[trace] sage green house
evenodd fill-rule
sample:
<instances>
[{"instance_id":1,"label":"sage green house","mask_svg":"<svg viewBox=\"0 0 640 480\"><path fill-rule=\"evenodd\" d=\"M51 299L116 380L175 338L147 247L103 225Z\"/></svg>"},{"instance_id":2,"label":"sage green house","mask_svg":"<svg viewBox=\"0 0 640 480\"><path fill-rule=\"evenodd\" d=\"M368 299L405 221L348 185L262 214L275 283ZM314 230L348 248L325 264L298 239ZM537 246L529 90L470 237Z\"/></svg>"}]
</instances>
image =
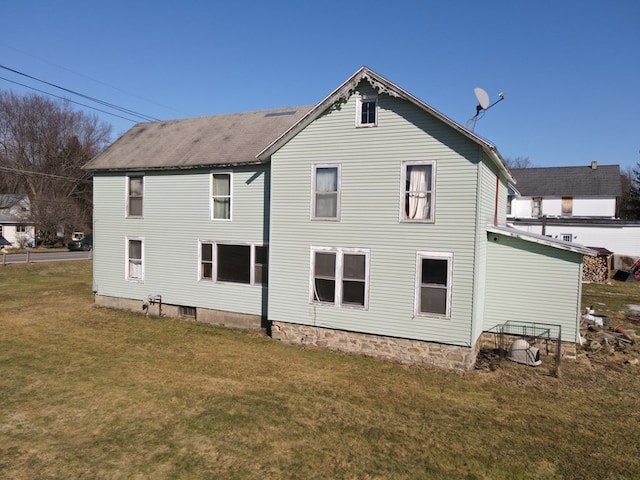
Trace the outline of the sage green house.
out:
<instances>
[{"instance_id":1,"label":"sage green house","mask_svg":"<svg viewBox=\"0 0 640 480\"><path fill-rule=\"evenodd\" d=\"M223 324L266 327L277 340L466 370L474 365L483 332L510 321L538 322L540 294L551 313L544 322L562 325L562 341L579 342L580 287L582 255L593 253L582 247L505 228L508 183L514 181L495 147L365 66L315 106L137 125L85 167L94 170L95 213L94 252L96 302L102 305L155 310L160 299L164 314L186 315ZM531 272L525 281L512 275L516 267Z\"/></svg>"}]
</instances>

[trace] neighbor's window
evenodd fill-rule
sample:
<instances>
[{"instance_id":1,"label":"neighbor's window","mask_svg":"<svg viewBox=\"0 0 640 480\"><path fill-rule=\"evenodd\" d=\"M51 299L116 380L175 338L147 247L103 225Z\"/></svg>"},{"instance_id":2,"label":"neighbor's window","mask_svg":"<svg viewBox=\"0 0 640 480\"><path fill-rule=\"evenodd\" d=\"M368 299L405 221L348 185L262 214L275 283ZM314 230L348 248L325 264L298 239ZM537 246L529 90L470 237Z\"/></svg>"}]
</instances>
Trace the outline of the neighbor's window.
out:
<instances>
[{"instance_id":1,"label":"neighbor's window","mask_svg":"<svg viewBox=\"0 0 640 480\"><path fill-rule=\"evenodd\" d=\"M127 242L127 256L128 260L127 267L127 279L131 280L142 281L144 277L143 250L143 243L142 239L133 239L129 238Z\"/></svg>"},{"instance_id":2,"label":"neighbor's window","mask_svg":"<svg viewBox=\"0 0 640 480\"><path fill-rule=\"evenodd\" d=\"M212 173L212 187L211 202L212 218L215 220L231 220L231 209L232 191L231 187L232 183L232 174L229 172Z\"/></svg>"},{"instance_id":3,"label":"neighbor's window","mask_svg":"<svg viewBox=\"0 0 640 480\"><path fill-rule=\"evenodd\" d=\"M542 214L542 197L532 197L532 203L531 216L535 218L540 217Z\"/></svg>"},{"instance_id":4,"label":"neighbor's window","mask_svg":"<svg viewBox=\"0 0 640 480\"><path fill-rule=\"evenodd\" d=\"M446 318L450 318L451 300L452 255L447 253L440 253L418 252L417 259L416 288L416 303L415 314L421 316L434 316Z\"/></svg>"},{"instance_id":5,"label":"neighbor's window","mask_svg":"<svg viewBox=\"0 0 640 480\"><path fill-rule=\"evenodd\" d=\"M143 213L143 201L144 179L144 175L129 175L127 178L127 215L131 217L142 217Z\"/></svg>"},{"instance_id":6,"label":"neighbor's window","mask_svg":"<svg viewBox=\"0 0 640 480\"><path fill-rule=\"evenodd\" d=\"M220 282L240 283L254 285L266 285L268 270L268 247L254 244L232 244L209 242L200 242L200 279L205 280L212 280Z\"/></svg>"},{"instance_id":7,"label":"neighbor's window","mask_svg":"<svg viewBox=\"0 0 640 480\"><path fill-rule=\"evenodd\" d=\"M312 218L316 219L331 220L338 220L340 215L340 203L341 169L339 165L313 165Z\"/></svg>"},{"instance_id":8,"label":"neighbor's window","mask_svg":"<svg viewBox=\"0 0 640 480\"><path fill-rule=\"evenodd\" d=\"M563 241L568 242L572 242L573 240L573 235L571 234L562 234L561 237Z\"/></svg>"},{"instance_id":9,"label":"neighbor's window","mask_svg":"<svg viewBox=\"0 0 640 480\"><path fill-rule=\"evenodd\" d=\"M573 197L562 197L561 202L561 215L564 216L572 216L573 202Z\"/></svg>"},{"instance_id":10,"label":"neighbor's window","mask_svg":"<svg viewBox=\"0 0 640 480\"><path fill-rule=\"evenodd\" d=\"M402 185L403 191L401 217L402 221L434 222L434 215L435 193L434 194L435 162L430 162L422 161L420 162L403 162L402 167Z\"/></svg>"},{"instance_id":11,"label":"neighbor's window","mask_svg":"<svg viewBox=\"0 0 640 480\"><path fill-rule=\"evenodd\" d=\"M23 225L17 225L16 228L16 233L26 233L27 229L26 225L22 224Z\"/></svg>"},{"instance_id":12,"label":"neighbor's window","mask_svg":"<svg viewBox=\"0 0 640 480\"><path fill-rule=\"evenodd\" d=\"M358 98L357 107L357 111L356 126L377 126L377 95L363 95Z\"/></svg>"},{"instance_id":13,"label":"neighbor's window","mask_svg":"<svg viewBox=\"0 0 640 480\"><path fill-rule=\"evenodd\" d=\"M311 252L311 281L312 291L310 297L312 303L328 303L342 306L361 307L368 308L368 300L369 256L369 250L363 249L320 247L314 247Z\"/></svg>"}]
</instances>

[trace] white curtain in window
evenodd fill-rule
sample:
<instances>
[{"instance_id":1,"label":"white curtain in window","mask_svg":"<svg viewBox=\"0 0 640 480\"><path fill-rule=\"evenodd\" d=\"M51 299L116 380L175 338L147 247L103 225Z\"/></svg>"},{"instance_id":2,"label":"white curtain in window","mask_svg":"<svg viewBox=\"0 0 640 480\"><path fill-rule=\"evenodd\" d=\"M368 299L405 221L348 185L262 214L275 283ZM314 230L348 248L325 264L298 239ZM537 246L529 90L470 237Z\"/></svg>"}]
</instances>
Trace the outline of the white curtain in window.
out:
<instances>
[{"instance_id":1,"label":"white curtain in window","mask_svg":"<svg viewBox=\"0 0 640 480\"><path fill-rule=\"evenodd\" d=\"M407 167L408 185L408 210L407 215L409 219L428 219L430 210L430 200L429 187L431 183L431 165L413 165Z\"/></svg>"},{"instance_id":2,"label":"white curtain in window","mask_svg":"<svg viewBox=\"0 0 640 480\"><path fill-rule=\"evenodd\" d=\"M230 174L213 174L213 198L214 218L219 219L230 219L230 205L231 201L230 188Z\"/></svg>"},{"instance_id":3,"label":"white curtain in window","mask_svg":"<svg viewBox=\"0 0 640 480\"><path fill-rule=\"evenodd\" d=\"M142 279L142 242L138 240L129 240L129 278L138 279Z\"/></svg>"},{"instance_id":4,"label":"white curtain in window","mask_svg":"<svg viewBox=\"0 0 640 480\"><path fill-rule=\"evenodd\" d=\"M338 168L330 167L332 168L316 168L316 217L337 217L337 194Z\"/></svg>"}]
</instances>

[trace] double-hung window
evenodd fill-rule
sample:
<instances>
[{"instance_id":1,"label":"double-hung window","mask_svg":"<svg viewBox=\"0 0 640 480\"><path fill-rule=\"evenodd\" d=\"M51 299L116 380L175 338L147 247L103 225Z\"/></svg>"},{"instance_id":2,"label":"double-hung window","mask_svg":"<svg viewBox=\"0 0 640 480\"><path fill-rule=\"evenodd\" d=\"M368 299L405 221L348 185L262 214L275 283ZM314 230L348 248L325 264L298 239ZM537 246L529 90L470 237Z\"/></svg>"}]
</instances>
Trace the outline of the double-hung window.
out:
<instances>
[{"instance_id":1,"label":"double-hung window","mask_svg":"<svg viewBox=\"0 0 640 480\"><path fill-rule=\"evenodd\" d=\"M126 279L140 282L144 280L144 262L143 239L139 238L127 238L127 242L126 246L127 252Z\"/></svg>"},{"instance_id":2,"label":"double-hung window","mask_svg":"<svg viewBox=\"0 0 640 480\"><path fill-rule=\"evenodd\" d=\"M341 170L340 165L314 165L312 175L313 188L312 189L312 218L318 220L339 220L340 216L340 210Z\"/></svg>"},{"instance_id":3,"label":"double-hung window","mask_svg":"<svg viewBox=\"0 0 640 480\"><path fill-rule=\"evenodd\" d=\"M533 218L537 218L541 216L542 216L542 197L532 197L531 207L531 215Z\"/></svg>"},{"instance_id":4,"label":"double-hung window","mask_svg":"<svg viewBox=\"0 0 640 480\"><path fill-rule=\"evenodd\" d=\"M237 283L253 285L266 285L268 273L268 246L252 244L234 244L210 242L200 242L200 279L221 282Z\"/></svg>"},{"instance_id":5,"label":"double-hung window","mask_svg":"<svg viewBox=\"0 0 640 480\"><path fill-rule=\"evenodd\" d=\"M451 310L452 272L453 255L448 253L417 252L415 315L420 316L432 316L446 318L450 318Z\"/></svg>"},{"instance_id":6,"label":"double-hung window","mask_svg":"<svg viewBox=\"0 0 640 480\"><path fill-rule=\"evenodd\" d=\"M377 106L378 100L376 95L362 95L357 99L356 118L356 126L363 127L371 127L377 125Z\"/></svg>"},{"instance_id":7,"label":"double-hung window","mask_svg":"<svg viewBox=\"0 0 640 480\"><path fill-rule=\"evenodd\" d=\"M144 176L140 174L127 175L127 217L143 217L143 204L144 182Z\"/></svg>"},{"instance_id":8,"label":"double-hung window","mask_svg":"<svg viewBox=\"0 0 640 480\"><path fill-rule=\"evenodd\" d=\"M427 161L418 161L416 162L402 162L402 192L401 211L400 216L402 221L411 222L434 222L435 192L435 162Z\"/></svg>"},{"instance_id":9,"label":"double-hung window","mask_svg":"<svg viewBox=\"0 0 640 480\"><path fill-rule=\"evenodd\" d=\"M311 290L310 299L311 303L329 304L368 309L369 263L369 249L323 247L312 247L311 254L311 273L310 284Z\"/></svg>"},{"instance_id":10,"label":"double-hung window","mask_svg":"<svg viewBox=\"0 0 640 480\"><path fill-rule=\"evenodd\" d=\"M232 206L232 172L217 172L212 174L211 181L211 214L213 220L231 220Z\"/></svg>"}]
</instances>

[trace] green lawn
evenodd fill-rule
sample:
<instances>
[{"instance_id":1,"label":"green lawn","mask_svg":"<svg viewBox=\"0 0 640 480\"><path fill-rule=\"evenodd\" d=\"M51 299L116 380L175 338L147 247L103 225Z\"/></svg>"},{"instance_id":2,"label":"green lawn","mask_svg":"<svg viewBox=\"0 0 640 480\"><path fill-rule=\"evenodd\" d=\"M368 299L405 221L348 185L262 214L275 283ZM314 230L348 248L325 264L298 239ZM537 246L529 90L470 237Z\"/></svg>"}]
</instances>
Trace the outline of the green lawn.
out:
<instances>
[{"instance_id":1,"label":"green lawn","mask_svg":"<svg viewBox=\"0 0 640 480\"><path fill-rule=\"evenodd\" d=\"M621 359L594 362L582 354L577 361L563 361L559 379L546 370L505 362L496 369L460 373L402 365L278 343L259 333L97 308L92 305L90 261L1 266L0 283L0 479L487 479L636 478L640 470L639 365L627 365ZM588 286L593 299L610 286ZM631 296L639 294L640 284L632 284Z\"/></svg>"}]
</instances>

